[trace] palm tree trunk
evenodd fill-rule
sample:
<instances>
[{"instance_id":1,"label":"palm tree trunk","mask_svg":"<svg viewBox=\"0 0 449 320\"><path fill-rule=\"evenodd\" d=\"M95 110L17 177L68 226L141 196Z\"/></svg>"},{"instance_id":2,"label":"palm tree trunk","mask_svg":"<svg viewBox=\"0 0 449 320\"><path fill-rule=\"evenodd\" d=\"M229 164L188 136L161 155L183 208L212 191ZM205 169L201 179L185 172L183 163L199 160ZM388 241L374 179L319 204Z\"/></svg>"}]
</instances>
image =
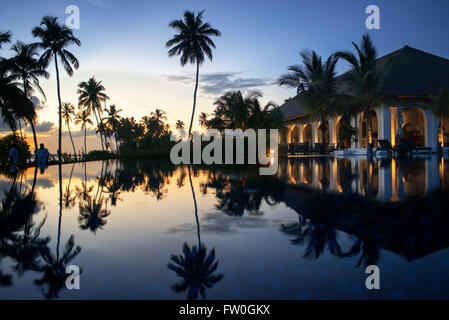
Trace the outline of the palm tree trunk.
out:
<instances>
[{"instance_id":1,"label":"palm tree trunk","mask_svg":"<svg viewBox=\"0 0 449 320\"><path fill-rule=\"evenodd\" d=\"M87 126L85 125L84 132L85 132L84 143L84 152L86 156L87 153L86 141L87 129L86 130Z\"/></svg>"},{"instance_id":2,"label":"palm tree trunk","mask_svg":"<svg viewBox=\"0 0 449 320\"><path fill-rule=\"evenodd\" d=\"M366 121L366 140L367 158L370 161L373 155L373 149L369 141L369 139L371 131L370 110L371 111L369 107L366 107L365 111Z\"/></svg>"},{"instance_id":3,"label":"palm tree trunk","mask_svg":"<svg viewBox=\"0 0 449 320\"><path fill-rule=\"evenodd\" d=\"M76 151L73 139L71 133L70 125L69 121L67 121L68 131L69 131L69 135L72 145L74 153L75 159L76 161Z\"/></svg>"},{"instance_id":4,"label":"palm tree trunk","mask_svg":"<svg viewBox=\"0 0 449 320\"><path fill-rule=\"evenodd\" d=\"M23 139L23 135L22 130L21 122L20 118L18 119L19 129L21 139Z\"/></svg>"},{"instance_id":5,"label":"palm tree trunk","mask_svg":"<svg viewBox=\"0 0 449 320\"><path fill-rule=\"evenodd\" d=\"M194 202L195 215L197 226L198 247L198 249L199 249L201 245L200 232L200 226L198 214L197 204L194 190L192 182L190 167L189 165L188 170L189 174L189 178L191 189Z\"/></svg>"},{"instance_id":6,"label":"palm tree trunk","mask_svg":"<svg viewBox=\"0 0 449 320\"><path fill-rule=\"evenodd\" d=\"M38 146L36 133L34 124L34 120L33 119L29 119L31 127L32 127L33 137L35 148L35 154L38 150ZM28 92L27 87L24 79L23 81L24 93L27 100L28 98ZM33 107L34 109L34 106Z\"/></svg>"},{"instance_id":7,"label":"palm tree trunk","mask_svg":"<svg viewBox=\"0 0 449 320\"><path fill-rule=\"evenodd\" d=\"M62 145L62 107L60 91L60 87L59 72L57 60L57 56L55 53L55 65L56 71L57 87L57 91L59 107L59 120L58 141L58 159L59 163L61 163Z\"/></svg>"},{"instance_id":8,"label":"palm tree trunk","mask_svg":"<svg viewBox=\"0 0 449 320\"><path fill-rule=\"evenodd\" d=\"M103 151L104 151L104 147L103 142L102 134L101 130L99 126L99 120L97 116L97 111L98 110L94 109L93 110L95 117L97 125L97 127L99 130L100 136L101 146Z\"/></svg>"},{"instance_id":9,"label":"palm tree trunk","mask_svg":"<svg viewBox=\"0 0 449 320\"><path fill-rule=\"evenodd\" d=\"M196 98L198 86L199 78L199 62L197 61L196 79L194 93L193 106L191 119L189 129L189 140L190 138L191 132L194 116L196 104Z\"/></svg>"}]
</instances>

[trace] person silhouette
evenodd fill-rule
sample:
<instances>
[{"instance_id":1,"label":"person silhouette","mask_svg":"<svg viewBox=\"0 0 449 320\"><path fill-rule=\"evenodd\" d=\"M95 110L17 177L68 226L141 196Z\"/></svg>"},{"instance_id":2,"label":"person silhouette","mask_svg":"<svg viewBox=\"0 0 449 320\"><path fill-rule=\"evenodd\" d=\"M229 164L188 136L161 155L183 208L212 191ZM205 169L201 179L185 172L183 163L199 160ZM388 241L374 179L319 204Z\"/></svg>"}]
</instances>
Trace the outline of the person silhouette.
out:
<instances>
[{"instance_id":1,"label":"person silhouette","mask_svg":"<svg viewBox=\"0 0 449 320\"><path fill-rule=\"evenodd\" d=\"M13 173L17 171L18 155L17 147L15 143L13 143L9 152L10 165L10 169Z\"/></svg>"},{"instance_id":2,"label":"person silhouette","mask_svg":"<svg viewBox=\"0 0 449 320\"><path fill-rule=\"evenodd\" d=\"M42 144L41 142L40 147L37 152L37 163L41 173L45 173L44 172L48 165L49 152L48 149L45 148L43 142Z\"/></svg>"}]
</instances>

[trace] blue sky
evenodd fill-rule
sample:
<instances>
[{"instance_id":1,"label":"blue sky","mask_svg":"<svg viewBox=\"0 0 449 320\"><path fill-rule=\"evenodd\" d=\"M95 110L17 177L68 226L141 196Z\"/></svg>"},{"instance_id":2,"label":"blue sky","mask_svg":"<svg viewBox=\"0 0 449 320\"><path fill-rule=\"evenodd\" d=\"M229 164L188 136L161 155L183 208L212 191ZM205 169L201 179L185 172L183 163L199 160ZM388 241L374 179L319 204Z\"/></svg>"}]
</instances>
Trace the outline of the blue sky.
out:
<instances>
[{"instance_id":1,"label":"blue sky","mask_svg":"<svg viewBox=\"0 0 449 320\"><path fill-rule=\"evenodd\" d=\"M213 63L208 61L201 67L202 78L197 113L213 111L213 100L226 89L260 89L264 94L264 101L272 100L280 104L287 98L294 95L294 90L279 87L273 84L277 77L286 70L287 66L299 62L298 52L304 49L313 49L325 57L337 50L350 49L351 41L359 41L362 35L368 31L365 26L365 8L371 4L378 5L381 15L381 29L369 31L382 56L407 44L449 59L449 25L447 15L449 11L449 1L390 1L335 0L315 1L251 1L198 1L176 0L165 1L63 0L46 0L34 1L0 0L0 30L11 30L15 40L32 41L31 29L38 24L44 15L55 15L63 22L66 18L65 9L70 4L78 5L81 13L81 29L74 32L82 42L82 47L70 49L79 58L81 66L72 79L62 74L62 99L77 104L76 85L94 75L104 83L112 103L116 103L123 111L124 116L134 116L138 118L158 108L166 110L171 125L178 119L188 123L191 110L194 66L181 67L178 58L168 58L165 43L174 33L167 25L170 21L181 17L185 9L196 10L206 9L204 18L221 31L223 37L215 39L216 47ZM56 121L57 100L55 79L51 68L52 78L41 82L47 94L46 106L39 113L41 121ZM338 68L341 73L347 69L346 63L340 62ZM9 55L6 45L0 55L5 56Z\"/></svg>"}]
</instances>

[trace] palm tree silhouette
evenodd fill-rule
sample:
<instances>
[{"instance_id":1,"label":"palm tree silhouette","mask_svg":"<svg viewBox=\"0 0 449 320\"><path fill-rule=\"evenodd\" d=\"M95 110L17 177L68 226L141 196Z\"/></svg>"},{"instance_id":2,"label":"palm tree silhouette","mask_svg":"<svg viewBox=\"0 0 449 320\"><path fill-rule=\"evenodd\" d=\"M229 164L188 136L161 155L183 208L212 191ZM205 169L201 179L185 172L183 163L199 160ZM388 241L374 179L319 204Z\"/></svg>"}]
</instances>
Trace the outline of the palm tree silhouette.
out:
<instances>
[{"instance_id":1,"label":"palm tree silhouette","mask_svg":"<svg viewBox=\"0 0 449 320\"><path fill-rule=\"evenodd\" d=\"M102 229L107 222L105 218L111 214L106 210L108 209L103 209L104 197L101 196L97 198L94 198L89 195L85 201L80 202L79 207L79 214L78 221L80 224L80 228L84 230L89 230L95 234L98 229Z\"/></svg>"},{"instance_id":2,"label":"palm tree silhouette","mask_svg":"<svg viewBox=\"0 0 449 320\"><path fill-rule=\"evenodd\" d=\"M91 77L88 81L84 81L78 84L79 90L78 88L79 100L79 106L81 106L88 110L89 112L94 114L96 120L97 128L101 122L102 124L102 118L101 116L103 112L102 108L101 103L105 103L110 98L104 93L105 89L101 82L96 80L95 77ZM104 149L103 134L100 129L100 138L103 151Z\"/></svg>"},{"instance_id":3,"label":"palm tree silhouette","mask_svg":"<svg viewBox=\"0 0 449 320\"><path fill-rule=\"evenodd\" d=\"M39 83L39 77L49 78L49 74L45 69L43 64L37 58L38 54L36 49L36 45L32 44L28 44L18 41L11 49L15 54L10 60L12 64L12 71L18 78L22 79L22 84L25 97L30 98L30 97L36 87L45 99L45 94ZM35 128L35 124L36 116L35 112L30 112L26 120L30 123L32 129L35 148L37 152L38 146ZM20 125L20 118L19 120L19 127Z\"/></svg>"},{"instance_id":4,"label":"palm tree silhouette","mask_svg":"<svg viewBox=\"0 0 449 320\"><path fill-rule=\"evenodd\" d=\"M11 34L10 31L0 31L0 50L3 43L9 43L11 38Z\"/></svg>"},{"instance_id":5,"label":"palm tree silhouette","mask_svg":"<svg viewBox=\"0 0 449 320\"><path fill-rule=\"evenodd\" d=\"M119 113L123 110L121 109L117 109L117 108L115 104L111 105L109 109L106 108L103 110L107 112L106 123L106 124L110 129L111 130L115 140L116 152L118 152L118 145L117 132L120 121L120 117Z\"/></svg>"},{"instance_id":6,"label":"palm tree silhouette","mask_svg":"<svg viewBox=\"0 0 449 320\"><path fill-rule=\"evenodd\" d=\"M365 34L362 38L360 46L353 42L352 44L356 51L356 54L349 51L340 51L336 53L336 57L344 59L351 65L352 69L345 77L344 80L355 93L354 97L364 110L364 115L367 121L366 132L367 159L371 159L373 155L372 145L368 142L371 132L371 110L380 104L383 98L381 91L381 71L377 66L377 51L369 35Z\"/></svg>"},{"instance_id":7,"label":"palm tree silhouette","mask_svg":"<svg viewBox=\"0 0 449 320\"><path fill-rule=\"evenodd\" d=\"M198 89L199 73L199 67L204 61L206 56L212 61L213 58L212 49L216 47L210 36L221 36L221 32L218 30L211 27L209 23L204 23L202 17L204 10L195 15L195 12L185 11L183 20L181 19L172 21L168 26L180 32L165 44L170 49L168 53L170 57L181 55L180 62L183 67L188 63L196 64L196 76L192 114L189 129L189 138L190 136L195 112L197 89Z\"/></svg>"},{"instance_id":8,"label":"palm tree silhouette","mask_svg":"<svg viewBox=\"0 0 449 320\"><path fill-rule=\"evenodd\" d=\"M174 263L168 263L167 267L176 273L178 277L182 277L182 281L173 285L172 288L176 293L183 293L187 290L187 300L197 300L200 294L204 300L206 297L206 289L211 287L224 278L224 274L215 275L214 273L218 266L219 260L215 261L215 251L214 247L208 254L207 248L203 245L189 247L188 243L183 243L183 255L171 255L170 259Z\"/></svg>"},{"instance_id":9,"label":"palm tree silhouette","mask_svg":"<svg viewBox=\"0 0 449 320\"><path fill-rule=\"evenodd\" d=\"M160 109L156 109L155 111L150 113L151 118L155 121L156 127L156 137L158 137L160 136L160 132L164 126L165 125L163 121L166 120L167 120L166 113L166 112Z\"/></svg>"},{"instance_id":10,"label":"palm tree silhouette","mask_svg":"<svg viewBox=\"0 0 449 320\"><path fill-rule=\"evenodd\" d=\"M324 146L325 140L325 118L335 112L338 100L336 99L337 93L336 87L337 83L336 76L336 66L338 59L335 55L329 56L327 60L323 63L322 58L314 51L305 51L300 54L302 61L302 65L295 65L288 68L290 72L281 76L278 81L279 85L291 86L297 83L297 91L301 99L308 111L320 119L320 129L322 133L322 143Z\"/></svg>"},{"instance_id":11,"label":"palm tree silhouette","mask_svg":"<svg viewBox=\"0 0 449 320\"><path fill-rule=\"evenodd\" d=\"M190 248L188 244L184 242L182 255L171 255L170 259L174 263L168 263L167 267L176 273L178 277L183 278L182 282L177 283L172 286L173 290L178 293L184 293L187 289L187 300L196 300L200 294L203 299L206 299L205 288L210 288L216 283L223 279L224 274L213 275L218 266L219 260L215 261L215 247L209 253L206 247L201 242L197 203L191 177L190 166L189 169L189 179L194 203L195 215L197 227L198 246L193 246Z\"/></svg>"},{"instance_id":12,"label":"palm tree silhouette","mask_svg":"<svg viewBox=\"0 0 449 320\"><path fill-rule=\"evenodd\" d=\"M76 115L75 119L75 123L76 125L81 124L81 129L84 130L84 153L86 156L87 152L87 146L86 142L87 136L87 126L88 124L93 125L93 123L91 119L90 118L91 115L89 110L88 109L84 109L79 111Z\"/></svg>"},{"instance_id":13,"label":"palm tree silhouette","mask_svg":"<svg viewBox=\"0 0 449 320\"><path fill-rule=\"evenodd\" d=\"M67 103L63 103L63 107L62 112L64 120L68 128L69 134L73 149L75 158L76 158L76 151L74 143L72 136L70 126L71 121L72 123L72 116L76 115L75 114L75 106L74 108L73 104L69 103L65 102Z\"/></svg>"},{"instance_id":14,"label":"palm tree silhouette","mask_svg":"<svg viewBox=\"0 0 449 320\"><path fill-rule=\"evenodd\" d=\"M200 113L199 118L199 122L200 126L206 128L207 126L208 120L208 116L205 112L201 112L203 113Z\"/></svg>"},{"instance_id":15,"label":"palm tree silhouette","mask_svg":"<svg viewBox=\"0 0 449 320\"><path fill-rule=\"evenodd\" d=\"M72 195L72 190L70 186L74 168L75 167L75 163L73 163L71 170L71 171L68 184L65 191L63 195L63 208L66 209L71 209L74 205L76 200L76 196L74 195Z\"/></svg>"},{"instance_id":16,"label":"palm tree silhouette","mask_svg":"<svg viewBox=\"0 0 449 320\"><path fill-rule=\"evenodd\" d=\"M175 127L177 130L181 130L185 128L185 124L182 122L184 121L178 120L177 119Z\"/></svg>"},{"instance_id":17,"label":"palm tree silhouette","mask_svg":"<svg viewBox=\"0 0 449 320\"><path fill-rule=\"evenodd\" d=\"M46 16L42 20L40 26L34 28L32 31L33 36L39 38L41 41L35 44L39 47L45 50L41 56L40 61L47 67L52 57L54 57L57 83L57 91L59 107L59 123L58 146L58 159L61 163L62 145L62 107L59 76L58 57L69 76L73 76L73 68L78 69L79 67L79 60L70 52L66 48L73 44L80 46L81 44L80 40L74 36L73 32L71 29L64 25L59 24L56 17Z\"/></svg>"},{"instance_id":18,"label":"palm tree silhouette","mask_svg":"<svg viewBox=\"0 0 449 320\"><path fill-rule=\"evenodd\" d=\"M42 277L34 281L35 285L42 287L42 291L46 299L59 298L59 292L65 287L65 283L68 276L66 273L66 266L82 251L80 246L75 247L74 236L71 235L65 246L62 256L59 255L59 250L60 226L58 229L58 236L57 251L56 255L53 254L48 246L46 246L40 250L41 256L46 264L38 269L42 273Z\"/></svg>"}]
</instances>

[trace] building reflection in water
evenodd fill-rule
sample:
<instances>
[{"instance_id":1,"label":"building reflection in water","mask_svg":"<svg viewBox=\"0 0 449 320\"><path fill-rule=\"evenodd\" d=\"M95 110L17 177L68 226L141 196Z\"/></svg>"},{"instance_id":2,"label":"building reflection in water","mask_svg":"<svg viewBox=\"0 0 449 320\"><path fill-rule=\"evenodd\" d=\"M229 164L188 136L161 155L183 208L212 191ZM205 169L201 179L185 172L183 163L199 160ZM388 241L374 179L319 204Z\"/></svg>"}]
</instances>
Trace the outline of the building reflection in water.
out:
<instances>
[{"instance_id":1,"label":"building reflection in water","mask_svg":"<svg viewBox=\"0 0 449 320\"><path fill-rule=\"evenodd\" d=\"M302 187L331 192L349 194L357 194L385 202L401 201L411 198L419 198L429 194L438 188L447 186L449 178L447 159L433 157L417 159L375 159L369 163L365 157L341 158L307 157L297 157L280 162L280 169L277 174L286 178L288 184Z\"/></svg>"}]
</instances>

